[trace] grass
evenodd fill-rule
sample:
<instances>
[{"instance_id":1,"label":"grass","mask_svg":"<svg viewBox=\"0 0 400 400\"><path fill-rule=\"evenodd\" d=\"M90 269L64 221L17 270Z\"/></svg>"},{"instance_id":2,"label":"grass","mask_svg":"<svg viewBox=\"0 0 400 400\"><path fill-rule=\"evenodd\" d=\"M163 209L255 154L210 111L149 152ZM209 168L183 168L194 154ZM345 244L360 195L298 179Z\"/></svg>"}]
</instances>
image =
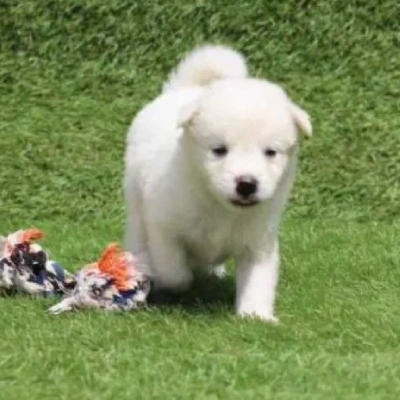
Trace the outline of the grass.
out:
<instances>
[{"instance_id":1,"label":"grass","mask_svg":"<svg viewBox=\"0 0 400 400\"><path fill-rule=\"evenodd\" d=\"M205 286L199 284L191 294L168 304L151 306L149 310L128 315L110 315L94 312L49 316L44 313L52 300L34 301L24 298L8 298L0 300L1 333L0 390L5 399L77 399L148 398L198 399L227 398L326 399L396 399L400 393L400 380L398 340L400 329L399 293L398 289L400 252L396 246L400 228L392 224L326 222L308 221L298 222L286 221L282 234L283 267L277 308L282 323L276 327L266 326L263 322L238 320L233 314L233 283L231 278ZM45 241L49 248L57 249L63 262L72 266L98 252L98 243L105 242L117 232L110 227L87 228L72 223L63 233ZM48 232L56 231L58 227L51 223L42 226Z\"/></svg>"},{"instance_id":2,"label":"grass","mask_svg":"<svg viewBox=\"0 0 400 400\"><path fill-rule=\"evenodd\" d=\"M311 113L316 136L302 147L298 179L281 231L282 268L277 308L281 324L275 327L235 318L232 308L234 292L233 270L226 281L199 282L190 294L163 304L154 303L148 311L123 316L86 312L54 317L44 313L52 300L32 300L25 298L0 298L0 396L8 400L65 399L187 399L398 399L400 395L399 340L400 328L399 295L400 136L399 9L395 0L365 1L265 1L231 2L227 0L179 2L113 0L109 1L4 0L0 5L0 229L2 233L32 224L46 230L45 244L56 258L72 269L94 259L105 244L122 236L124 209L121 187L125 133L134 113L157 93L168 70L175 64L178 57L197 43L212 41L233 44L247 55L253 73L283 83L293 97Z\"/></svg>"}]
</instances>

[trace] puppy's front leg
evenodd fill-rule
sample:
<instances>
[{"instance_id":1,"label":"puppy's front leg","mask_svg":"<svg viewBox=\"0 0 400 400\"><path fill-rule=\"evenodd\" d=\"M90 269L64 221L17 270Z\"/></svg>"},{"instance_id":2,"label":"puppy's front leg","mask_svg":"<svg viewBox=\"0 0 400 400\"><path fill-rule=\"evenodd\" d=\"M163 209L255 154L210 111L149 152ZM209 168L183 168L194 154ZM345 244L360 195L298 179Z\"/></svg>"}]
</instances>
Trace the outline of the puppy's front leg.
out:
<instances>
[{"instance_id":1,"label":"puppy's front leg","mask_svg":"<svg viewBox=\"0 0 400 400\"><path fill-rule=\"evenodd\" d=\"M167 234L164 233L157 229L149 230L149 237L148 246L150 254L150 265L152 278L156 288L165 288L179 291L187 289L191 284L193 277L192 271L188 268L184 251L178 243Z\"/></svg>"},{"instance_id":2,"label":"puppy's front leg","mask_svg":"<svg viewBox=\"0 0 400 400\"><path fill-rule=\"evenodd\" d=\"M270 322L278 322L274 315L274 311L275 291L278 279L279 258L277 238L272 246L268 246L267 250L253 254L249 254L237 260L236 285L236 310L239 315L244 316L254 316Z\"/></svg>"}]
</instances>

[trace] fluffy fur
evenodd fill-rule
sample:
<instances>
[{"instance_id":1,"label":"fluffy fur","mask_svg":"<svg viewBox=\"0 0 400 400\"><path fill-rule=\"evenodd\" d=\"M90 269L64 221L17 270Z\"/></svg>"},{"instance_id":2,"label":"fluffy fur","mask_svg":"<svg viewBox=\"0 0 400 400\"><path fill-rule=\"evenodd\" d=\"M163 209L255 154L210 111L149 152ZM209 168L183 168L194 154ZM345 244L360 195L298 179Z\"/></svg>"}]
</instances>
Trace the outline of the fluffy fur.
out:
<instances>
[{"instance_id":1,"label":"fluffy fur","mask_svg":"<svg viewBox=\"0 0 400 400\"><path fill-rule=\"evenodd\" d=\"M299 138L299 132L311 135L311 124L307 113L294 103L281 87L268 81L249 77L243 56L232 49L220 46L204 46L187 55L170 75L162 94L138 113L129 130L125 160L125 192L127 207L125 246L144 262L148 264L156 286L179 290L189 288L195 267L205 271L218 266L232 255L236 260L236 309L238 314L256 316L269 321L275 321L274 310L275 289L277 284L279 257L277 236L280 218L294 179Z\"/></svg>"}]
</instances>

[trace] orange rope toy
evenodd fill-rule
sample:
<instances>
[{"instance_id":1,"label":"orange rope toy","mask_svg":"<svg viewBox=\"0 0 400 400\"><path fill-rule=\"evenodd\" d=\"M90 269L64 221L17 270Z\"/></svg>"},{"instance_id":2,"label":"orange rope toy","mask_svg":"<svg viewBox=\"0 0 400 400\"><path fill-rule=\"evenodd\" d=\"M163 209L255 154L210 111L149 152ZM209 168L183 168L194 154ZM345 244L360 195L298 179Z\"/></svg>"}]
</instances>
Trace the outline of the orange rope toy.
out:
<instances>
[{"instance_id":1,"label":"orange rope toy","mask_svg":"<svg viewBox=\"0 0 400 400\"><path fill-rule=\"evenodd\" d=\"M95 262L89 264L76 273L76 288L59 303L49 309L49 313L56 314L75 309L92 308L111 310L130 310L135 309L144 304L150 289L150 279L145 275L142 265L139 269L137 261L130 252L123 251L117 243L110 243L102 252L100 258Z\"/></svg>"}]
</instances>

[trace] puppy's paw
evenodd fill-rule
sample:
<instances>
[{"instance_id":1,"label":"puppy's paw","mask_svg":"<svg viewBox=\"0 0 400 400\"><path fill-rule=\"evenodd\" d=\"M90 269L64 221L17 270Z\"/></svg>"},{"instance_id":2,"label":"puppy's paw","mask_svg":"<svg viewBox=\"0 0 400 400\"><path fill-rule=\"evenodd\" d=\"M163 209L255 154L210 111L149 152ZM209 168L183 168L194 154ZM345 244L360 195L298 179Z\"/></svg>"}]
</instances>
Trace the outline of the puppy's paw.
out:
<instances>
[{"instance_id":1,"label":"puppy's paw","mask_svg":"<svg viewBox=\"0 0 400 400\"><path fill-rule=\"evenodd\" d=\"M279 319L273 315L273 313L264 312L262 311L238 310L238 315L243 318L255 320L260 320L264 322L270 323L275 325L279 323Z\"/></svg>"}]
</instances>

